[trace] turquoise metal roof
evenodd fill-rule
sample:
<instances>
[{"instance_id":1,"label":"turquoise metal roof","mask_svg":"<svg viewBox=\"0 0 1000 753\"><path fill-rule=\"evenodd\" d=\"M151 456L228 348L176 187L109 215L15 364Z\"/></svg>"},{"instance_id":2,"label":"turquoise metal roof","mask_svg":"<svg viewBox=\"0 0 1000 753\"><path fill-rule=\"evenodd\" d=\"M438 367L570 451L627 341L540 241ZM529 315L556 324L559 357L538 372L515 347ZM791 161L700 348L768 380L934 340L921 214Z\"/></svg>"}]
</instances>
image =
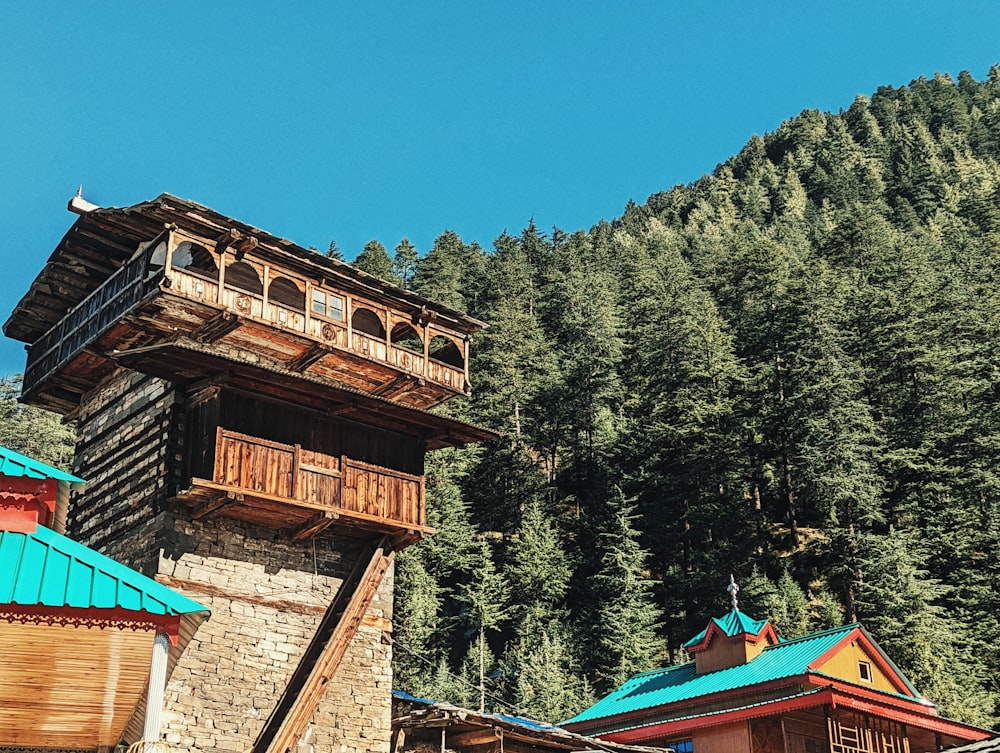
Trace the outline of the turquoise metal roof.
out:
<instances>
[{"instance_id":1,"label":"turquoise metal roof","mask_svg":"<svg viewBox=\"0 0 1000 753\"><path fill-rule=\"evenodd\" d=\"M712 619L709 626L683 645L687 648L696 645L702 641L711 625L714 624L723 631L726 636L733 637L746 634L757 636L767 624L768 620L756 620L744 614L737 609L733 609L721 619L717 618Z\"/></svg>"},{"instance_id":2,"label":"turquoise metal roof","mask_svg":"<svg viewBox=\"0 0 1000 753\"><path fill-rule=\"evenodd\" d=\"M84 485L84 480L56 468L27 457L8 448L0 446L0 476L17 477L25 477L37 479L52 479L75 485Z\"/></svg>"},{"instance_id":3,"label":"turquoise metal roof","mask_svg":"<svg viewBox=\"0 0 1000 753\"><path fill-rule=\"evenodd\" d=\"M759 656L744 664L700 675L696 674L694 661L636 675L600 701L562 724L585 722L693 699L718 692L740 688L807 673L809 666L856 628L858 624L851 624L765 647Z\"/></svg>"},{"instance_id":4,"label":"turquoise metal roof","mask_svg":"<svg viewBox=\"0 0 1000 753\"><path fill-rule=\"evenodd\" d=\"M205 607L121 564L43 526L39 526L33 533L0 531L0 611L4 605L112 609L117 608L157 615L181 615L209 611Z\"/></svg>"}]
</instances>

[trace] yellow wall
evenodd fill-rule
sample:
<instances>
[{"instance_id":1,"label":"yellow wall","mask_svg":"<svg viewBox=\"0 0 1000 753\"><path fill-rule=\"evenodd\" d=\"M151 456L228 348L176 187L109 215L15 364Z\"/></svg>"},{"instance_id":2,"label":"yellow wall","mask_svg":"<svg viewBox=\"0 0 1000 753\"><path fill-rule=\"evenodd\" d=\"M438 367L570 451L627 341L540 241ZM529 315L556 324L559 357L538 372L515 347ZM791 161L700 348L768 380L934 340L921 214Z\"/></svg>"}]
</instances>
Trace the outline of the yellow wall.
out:
<instances>
[{"instance_id":1,"label":"yellow wall","mask_svg":"<svg viewBox=\"0 0 1000 753\"><path fill-rule=\"evenodd\" d=\"M908 692L894 685L886 674L882 672L871 656L859 644L857 640L840 650L836 655L819 667L818 671L831 676L864 686L868 685L882 691L893 692ZM859 661L867 661L871 667L872 681L867 683L861 679L859 671Z\"/></svg>"}]
</instances>

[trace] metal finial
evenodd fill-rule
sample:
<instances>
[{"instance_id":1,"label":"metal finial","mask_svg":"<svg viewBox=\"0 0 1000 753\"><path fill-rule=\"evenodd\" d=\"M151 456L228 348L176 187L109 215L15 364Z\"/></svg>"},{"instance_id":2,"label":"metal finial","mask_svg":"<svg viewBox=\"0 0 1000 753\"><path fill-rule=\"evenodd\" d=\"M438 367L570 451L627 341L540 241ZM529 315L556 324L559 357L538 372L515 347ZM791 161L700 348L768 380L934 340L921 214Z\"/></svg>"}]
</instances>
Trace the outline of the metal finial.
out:
<instances>
[{"instance_id":1,"label":"metal finial","mask_svg":"<svg viewBox=\"0 0 1000 753\"><path fill-rule=\"evenodd\" d=\"M738 611L738 604L737 595L740 589L738 585L735 581L734 577L731 573L729 584L726 589L729 593L731 597L731 602L733 611Z\"/></svg>"}]
</instances>

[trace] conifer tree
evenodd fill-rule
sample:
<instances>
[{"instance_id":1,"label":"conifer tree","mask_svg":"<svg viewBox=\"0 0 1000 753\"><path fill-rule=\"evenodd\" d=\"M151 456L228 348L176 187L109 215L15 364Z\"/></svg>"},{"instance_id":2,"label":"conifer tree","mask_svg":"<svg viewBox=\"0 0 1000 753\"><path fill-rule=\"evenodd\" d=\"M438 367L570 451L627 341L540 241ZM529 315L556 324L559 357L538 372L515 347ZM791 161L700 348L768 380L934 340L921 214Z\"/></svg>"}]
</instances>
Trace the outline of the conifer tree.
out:
<instances>
[{"instance_id":1,"label":"conifer tree","mask_svg":"<svg viewBox=\"0 0 1000 753\"><path fill-rule=\"evenodd\" d=\"M382 280L395 283L396 279L392 269L392 261L383 245L378 241L374 239L367 243L352 264L356 268Z\"/></svg>"},{"instance_id":2,"label":"conifer tree","mask_svg":"<svg viewBox=\"0 0 1000 753\"><path fill-rule=\"evenodd\" d=\"M392 266L392 272L399 286L408 289L412 287L419 261L419 256L417 250L405 236L396 246Z\"/></svg>"},{"instance_id":3,"label":"conifer tree","mask_svg":"<svg viewBox=\"0 0 1000 753\"><path fill-rule=\"evenodd\" d=\"M476 676L478 692L478 707L481 712L486 709L487 675L493 668L493 654L487 641L487 631L496 631L509 612L509 592L507 584L494 565L491 548L485 539L479 538L477 542L476 558L471 574L471 580L460 587L458 599L464 606L463 620L474 637L465 664L465 676L470 675L469 667L475 667L471 672Z\"/></svg>"}]
</instances>

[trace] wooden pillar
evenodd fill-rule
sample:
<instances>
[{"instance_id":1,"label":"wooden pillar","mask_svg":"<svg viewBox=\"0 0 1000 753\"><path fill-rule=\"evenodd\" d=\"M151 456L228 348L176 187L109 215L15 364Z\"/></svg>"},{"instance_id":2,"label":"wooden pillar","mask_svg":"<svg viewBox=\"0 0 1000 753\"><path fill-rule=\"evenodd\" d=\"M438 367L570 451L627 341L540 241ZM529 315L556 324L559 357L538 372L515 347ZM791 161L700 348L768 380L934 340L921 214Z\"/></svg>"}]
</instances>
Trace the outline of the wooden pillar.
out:
<instances>
[{"instance_id":1,"label":"wooden pillar","mask_svg":"<svg viewBox=\"0 0 1000 753\"><path fill-rule=\"evenodd\" d=\"M154 640L147 691L146 710L143 737L145 753L155 753L157 744L160 738L160 729L165 690L170 640L166 633L157 632Z\"/></svg>"}]
</instances>

